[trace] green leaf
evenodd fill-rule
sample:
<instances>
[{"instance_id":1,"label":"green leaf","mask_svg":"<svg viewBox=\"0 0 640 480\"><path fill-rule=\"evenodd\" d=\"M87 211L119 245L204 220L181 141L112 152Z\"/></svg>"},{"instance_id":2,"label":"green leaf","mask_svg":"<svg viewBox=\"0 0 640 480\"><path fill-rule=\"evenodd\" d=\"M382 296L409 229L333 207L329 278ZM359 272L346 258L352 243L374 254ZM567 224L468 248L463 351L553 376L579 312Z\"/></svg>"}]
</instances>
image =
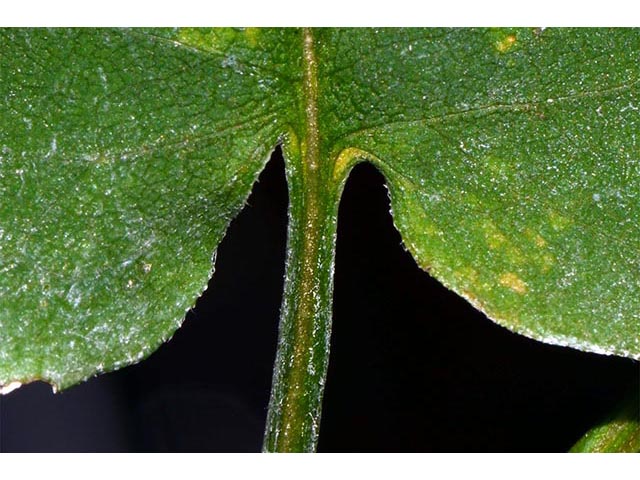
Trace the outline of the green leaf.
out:
<instances>
[{"instance_id":1,"label":"green leaf","mask_svg":"<svg viewBox=\"0 0 640 480\"><path fill-rule=\"evenodd\" d=\"M448 31L370 32L354 31L327 36L338 74L322 76L327 91L331 85L340 85L321 107L333 129L330 141L334 150L357 147L383 171L388 181L395 224L418 264L500 324L535 339L589 351L640 358L640 220L640 139L636 139L640 122L640 71L637 66L640 38L638 30L523 30L503 31Z\"/></svg>"},{"instance_id":2,"label":"green leaf","mask_svg":"<svg viewBox=\"0 0 640 480\"><path fill-rule=\"evenodd\" d=\"M0 260L0 384L43 379L62 389L94 374L139 361L171 336L206 285L212 271L212 256L231 219L238 213L284 128L275 115L287 111L293 85L286 62L278 66L273 60L280 50L287 50L292 32L275 31L261 37L261 49L252 48L250 32L181 32L83 29L79 30L3 30L0 35L0 99ZM206 40L207 50L198 46Z\"/></svg>"},{"instance_id":3,"label":"green leaf","mask_svg":"<svg viewBox=\"0 0 640 480\"><path fill-rule=\"evenodd\" d=\"M640 148L636 135L640 121L639 72L640 34L637 30L502 29L138 30L7 30L0 32L0 124L0 385L42 379L61 387L141 359L171 335L210 277L213 253L231 219L238 212L273 147L282 142L290 197L288 255L279 347L265 444L267 449L304 450L315 449L328 356L337 207L346 178L356 162L371 161L386 175L395 221L405 245L421 267L505 327L539 340L589 351L640 358L640 258Z\"/></svg>"}]
</instances>

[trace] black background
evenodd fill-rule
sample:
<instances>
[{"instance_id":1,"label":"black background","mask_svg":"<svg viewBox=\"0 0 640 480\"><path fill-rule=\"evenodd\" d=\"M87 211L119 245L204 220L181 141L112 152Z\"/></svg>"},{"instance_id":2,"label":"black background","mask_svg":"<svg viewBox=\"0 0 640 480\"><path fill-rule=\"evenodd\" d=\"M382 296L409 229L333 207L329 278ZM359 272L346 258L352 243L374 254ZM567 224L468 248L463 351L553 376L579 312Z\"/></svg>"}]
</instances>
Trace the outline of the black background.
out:
<instances>
[{"instance_id":1,"label":"black background","mask_svg":"<svg viewBox=\"0 0 640 480\"><path fill-rule=\"evenodd\" d=\"M639 389L640 370L637 362L545 345L514 334L498 326L421 271L403 248L392 223L383 177L370 165L359 165L349 179L340 208L335 280L334 320L331 359L324 404L319 451L479 451L565 451L620 400L629 389ZM53 396L49 387L40 383L27 385L0 400L0 451L198 451L213 452L260 451L275 349L284 268L287 196L282 157L278 150L262 174L244 210L234 222L219 249L214 279L173 339L142 363L95 379Z\"/></svg>"}]
</instances>

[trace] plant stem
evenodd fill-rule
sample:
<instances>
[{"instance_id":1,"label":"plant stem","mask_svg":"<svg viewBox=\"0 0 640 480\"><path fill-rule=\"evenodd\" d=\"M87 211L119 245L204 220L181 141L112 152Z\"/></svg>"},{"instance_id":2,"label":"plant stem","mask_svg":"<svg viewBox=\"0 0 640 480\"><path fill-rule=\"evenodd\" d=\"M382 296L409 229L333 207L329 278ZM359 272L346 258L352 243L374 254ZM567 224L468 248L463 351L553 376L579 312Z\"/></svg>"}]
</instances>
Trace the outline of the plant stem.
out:
<instances>
[{"instance_id":1,"label":"plant stem","mask_svg":"<svg viewBox=\"0 0 640 480\"><path fill-rule=\"evenodd\" d=\"M318 438L322 399L329 358L331 326L334 260L338 202L344 181L336 182L332 177L332 166L330 162L322 162L318 132L317 89L317 66L312 35L309 30L303 30L303 54L304 68L302 117L305 130L297 135L293 131L283 146L289 191L289 215L287 264L277 353L263 449L269 451L308 452L315 451Z\"/></svg>"},{"instance_id":2,"label":"plant stem","mask_svg":"<svg viewBox=\"0 0 640 480\"><path fill-rule=\"evenodd\" d=\"M600 424L589 431L572 447L571 452L577 453L614 452L640 452L640 393L635 388L611 415Z\"/></svg>"}]
</instances>

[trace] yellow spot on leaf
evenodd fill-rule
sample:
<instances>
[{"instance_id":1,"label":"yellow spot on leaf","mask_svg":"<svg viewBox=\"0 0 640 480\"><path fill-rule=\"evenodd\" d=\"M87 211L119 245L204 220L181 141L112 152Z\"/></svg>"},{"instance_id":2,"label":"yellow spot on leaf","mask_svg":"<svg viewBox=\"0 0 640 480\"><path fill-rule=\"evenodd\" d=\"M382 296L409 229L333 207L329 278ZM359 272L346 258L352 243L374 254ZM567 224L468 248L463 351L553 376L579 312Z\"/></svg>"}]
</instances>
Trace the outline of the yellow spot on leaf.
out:
<instances>
[{"instance_id":1,"label":"yellow spot on leaf","mask_svg":"<svg viewBox=\"0 0 640 480\"><path fill-rule=\"evenodd\" d=\"M229 50L230 46L234 45L241 41L244 33L238 29L228 28L193 28L187 27L179 29L176 36L176 40L182 44L196 48L200 50L221 53ZM251 42L249 38L245 37L247 42Z\"/></svg>"},{"instance_id":2,"label":"yellow spot on leaf","mask_svg":"<svg viewBox=\"0 0 640 480\"><path fill-rule=\"evenodd\" d=\"M485 237L487 244L490 249L497 249L506 243L507 243L507 239L493 222L489 221L483 223L483 228Z\"/></svg>"},{"instance_id":3,"label":"yellow spot on leaf","mask_svg":"<svg viewBox=\"0 0 640 480\"><path fill-rule=\"evenodd\" d=\"M496 48L500 53L505 53L511 49L515 45L516 41L515 35L509 35L495 42Z\"/></svg>"},{"instance_id":4,"label":"yellow spot on leaf","mask_svg":"<svg viewBox=\"0 0 640 480\"><path fill-rule=\"evenodd\" d=\"M537 234L534 239L535 245L543 249L547 244L547 243L543 237L541 235Z\"/></svg>"},{"instance_id":5,"label":"yellow spot on leaf","mask_svg":"<svg viewBox=\"0 0 640 480\"><path fill-rule=\"evenodd\" d=\"M572 223L570 219L552 210L548 214L550 225L556 230L563 230Z\"/></svg>"},{"instance_id":6,"label":"yellow spot on leaf","mask_svg":"<svg viewBox=\"0 0 640 480\"><path fill-rule=\"evenodd\" d=\"M426 223L423 228L423 232L428 236L432 237L441 235L441 231L437 229L436 225L432 223Z\"/></svg>"},{"instance_id":7,"label":"yellow spot on leaf","mask_svg":"<svg viewBox=\"0 0 640 480\"><path fill-rule=\"evenodd\" d=\"M488 245L491 249L496 249L498 248L507 242L507 241L506 237L502 234L498 232L486 236Z\"/></svg>"},{"instance_id":8,"label":"yellow spot on leaf","mask_svg":"<svg viewBox=\"0 0 640 480\"><path fill-rule=\"evenodd\" d=\"M508 272L501 275L499 279L499 283L503 286L508 288L519 294L524 294L528 292L527 284L516 274L512 272Z\"/></svg>"},{"instance_id":9,"label":"yellow spot on leaf","mask_svg":"<svg viewBox=\"0 0 640 480\"><path fill-rule=\"evenodd\" d=\"M251 47L255 47L258 43L258 38L260 30L261 29L257 28L253 27L254 28L246 28L244 31L245 34L249 44Z\"/></svg>"},{"instance_id":10,"label":"yellow spot on leaf","mask_svg":"<svg viewBox=\"0 0 640 480\"><path fill-rule=\"evenodd\" d=\"M547 245L547 241L538 233L534 230L529 228L527 228L524 233L528 239L534 243L537 247L541 248L545 248Z\"/></svg>"},{"instance_id":11,"label":"yellow spot on leaf","mask_svg":"<svg viewBox=\"0 0 640 480\"><path fill-rule=\"evenodd\" d=\"M521 264L526 261L526 257L523 253L492 221L488 220L481 223L480 228L482 229L486 243L489 249L503 255L511 264Z\"/></svg>"},{"instance_id":12,"label":"yellow spot on leaf","mask_svg":"<svg viewBox=\"0 0 640 480\"><path fill-rule=\"evenodd\" d=\"M463 267L456 273L460 280L468 284L475 285L478 283L479 276L478 271L471 267Z\"/></svg>"},{"instance_id":13,"label":"yellow spot on leaf","mask_svg":"<svg viewBox=\"0 0 640 480\"><path fill-rule=\"evenodd\" d=\"M554 265L556 261L553 255L549 254L545 254L541 256L540 265L543 273L545 273L550 270L553 265Z\"/></svg>"}]
</instances>

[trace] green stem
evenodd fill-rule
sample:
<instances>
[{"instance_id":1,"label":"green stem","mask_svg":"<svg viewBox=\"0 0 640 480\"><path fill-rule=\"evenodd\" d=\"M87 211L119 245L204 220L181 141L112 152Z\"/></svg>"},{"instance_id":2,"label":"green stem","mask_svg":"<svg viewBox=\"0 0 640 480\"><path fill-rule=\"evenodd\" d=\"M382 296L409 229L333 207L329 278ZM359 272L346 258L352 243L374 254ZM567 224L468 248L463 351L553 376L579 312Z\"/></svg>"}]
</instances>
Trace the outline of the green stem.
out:
<instances>
[{"instance_id":1,"label":"green stem","mask_svg":"<svg viewBox=\"0 0 640 480\"><path fill-rule=\"evenodd\" d=\"M640 452L640 393L636 388L612 414L599 425L589 431L572 447L571 452L577 453L614 452Z\"/></svg>"},{"instance_id":2,"label":"green stem","mask_svg":"<svg viewBox=\"0 0 640 480\"><path fill-rule=\"evenodd\" d=\"M263 449L269 451L309 452L316 450L320 419L322 399L329 357L332 308L333 272L338 200L344 181L334 181L331 162L320 162L320 143L318 133L317 88L317 66L314 49L314 41L310 30L303 30L303 46L304 74L302 110L304 129L299 138L293 131L283 146L285 156L289 195L288 251L284 293L281 314L278 346Z\"/></svg>"}]
</instances>

